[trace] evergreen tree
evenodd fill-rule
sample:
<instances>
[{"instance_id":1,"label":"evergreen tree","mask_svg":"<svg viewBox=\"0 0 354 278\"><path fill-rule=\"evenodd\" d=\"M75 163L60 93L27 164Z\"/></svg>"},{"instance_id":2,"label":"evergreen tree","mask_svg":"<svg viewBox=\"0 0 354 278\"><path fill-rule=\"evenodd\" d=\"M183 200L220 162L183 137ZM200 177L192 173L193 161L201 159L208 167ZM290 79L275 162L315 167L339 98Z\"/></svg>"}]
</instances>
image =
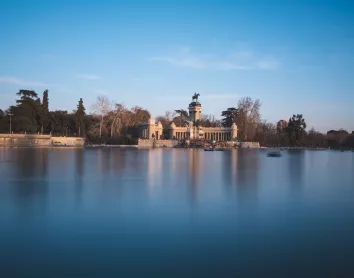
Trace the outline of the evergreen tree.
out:
<instances>
[{"instance_id":1,"label":"evergreen tree","mask_svg":"<svg viewBox=\"0 0 354 278\"><path fill-rule=\"evenodd\" d=\"M287 135L288 133L290 143L293 143L293 137L295 137L296 142L298 142L300 138L300 136L304 133L307 126L302 114L296 114L298 115L293 115L289 120L288 125L286 129Z\"/></svg>"},{"instance_id":2,"label":"evergreen tree","mask_svg":"<svg viewBox=\"0 0 354 278\"><path fill-rule=\"evenodd\" d=\"M187 111L182 109L178 110L175 110L176 113L178 113L178 116L173 118L173 122L178 126L185 126L185 122L188 121L189 116Z\"/></svg>"},{"instance_id":3,"label":"evergreen tree","mask_svg":"<svg viewBox=\"0 0 354 278\"><path fill-rule=\"evenodd\" d=\"M17 94L21 99L16 100L17 104L16 115L14 118L14 129L18 131L37 132L39 129L41 122L41 104L37 94L35 91L29 90L20 90Z\"/></svg>"},{"instance_id":4,"label":"evergreen tree","mask_svg":"<svg viewBox=\"0 0 354 278\"><path fill-rule=\"evenodd\" d=\"M233 123L236 123L236 121L238 114L238 109L234 108L228 108L227 110L223 111L222 112L221 116L225 118L222 119L222 125L225 127L231 127Z\"/></svg>"},{"instance_id":5,"label":"evergreen tree","mask_svg":"<svg viewBox=\"0 0 354 278\"><path fill-rule=\"evenodd\" d=\"M48 128L50 121L49 107L48 90L45 90L43 93L42 105L41 114L41 133L43 134L44 131Z\"/></svg>"},{"instance_id":6,"label":"evergreen tree","mask_svg":"<svg viewBox=\"0 0 354 278\"><path fill-rule=\"evenodd\" d=\"M85 107L84 107L82 98L80 98L80 100L77 106L76 117L76 121L77 133L78 137L85 137L85 131L84 118L86 114L85 113Z\"/></svg>"}]
</instances>

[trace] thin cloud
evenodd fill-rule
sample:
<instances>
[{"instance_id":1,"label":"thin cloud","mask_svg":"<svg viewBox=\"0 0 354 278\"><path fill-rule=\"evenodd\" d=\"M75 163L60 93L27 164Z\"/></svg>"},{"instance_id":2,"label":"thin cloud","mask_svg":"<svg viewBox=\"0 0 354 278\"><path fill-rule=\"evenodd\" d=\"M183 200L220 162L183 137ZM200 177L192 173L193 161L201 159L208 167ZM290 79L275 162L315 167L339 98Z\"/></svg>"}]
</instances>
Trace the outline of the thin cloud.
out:
<instances>
[{"instance_id":1,"label":"thin cloud","mask_svg":"<svg viewBox=\"0 0 354 278\"><path fill-rule=\"evenodd\" d=\"M274 70L278 68L280 64L281 63L277 60L273 58L266 58L259 60L257 63L257 65L259 69L270 70Z\"/></svg>"},{"instance_id":2,"label":"thin cloud","mask_svg":"<svg viewBox=\"0 0 354 278\"><path fill-rule=\"evenodd\" d=\"M188 68L210 70L226 71L235 70L250 70L254 69L269 70L273 70L279 68L280 62L274 58L267 57L263 57L249 50L245 51L234 52L228 59L220 59L211 55L199 55L192 53L189 48L185 47L185 48L179 50L175 55L165 56L158 56L152 57L148 60L166 63L171 65L171 66Z\"/></svg>"},{"instance_id":3,"label":"thin cloud","mask_svg":"<svg viewBox=\"0 0 354 278\"><path fill-rule=\"evenodd\" d=\"M76 76L77 78L89 80L96 80L100 79L100 76L96 75L86 74L80 74Z\"/></svg>"},{"instance_id":4,"label":"thin cloud","mask_svg":"<svg viewBox=\"0 0 354 278\"><path fill-rule=\"evenodd\" d=\"M27 87L25 86L32 87L48 87L51 85L42 82L32 81L27 81L20 78L9 76L0 76L0 83L5 84L20 86L22 86Z\"/></svg>"},{"instance_id":5,"label":"thin cloud","mask_svg":"<svg viewBox=\"0 0 354 278\"><path fill-rule=\"evenodd\" d=\"M201 69L205 69L206 67L205 63L201 60L195 57L186 57L182 58L168 57L151 57L150 60L154 61L165 62L171 65L179 67L185 67Z\"/></svg>"}]
</instances>

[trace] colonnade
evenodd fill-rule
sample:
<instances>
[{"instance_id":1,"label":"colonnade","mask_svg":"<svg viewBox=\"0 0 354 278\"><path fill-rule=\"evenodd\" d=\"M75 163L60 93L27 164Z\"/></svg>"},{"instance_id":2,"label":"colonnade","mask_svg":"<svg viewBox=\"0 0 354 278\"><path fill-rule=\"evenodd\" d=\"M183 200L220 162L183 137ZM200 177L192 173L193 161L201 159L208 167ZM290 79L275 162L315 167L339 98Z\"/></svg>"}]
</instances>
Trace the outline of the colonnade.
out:
<instances>
[{"instance_id":1,"label":"colonnade","mask_svg":"<svg viewBox=\"0 0 354 278\"><path fill-rule=\"evenodd\" d=\"M212 133L206 132L204 137L208 140L224 141L233 140L231 132L210 132Z\"/></svg>"},{"instance_id":2,"label":"colonnade","mask_svg":"<svg viewBox=\"0 0 354 278\"><path fill-rule=\"evenodd\" d=\"M186 139L187 137L187 132L175 132L175 138L179 140L182 139Z\"/></svg>"},{"instance_id":3,"label":"colonnade","mask_svg":"<svg viewBox=\"0 0 354 278\"><path fill-rule=\"evenodd\" d=\"M142 129L141 133L142 133L140 137L143 138L149 138L149 133L147 128L143 128L145 129Z\"/></svg>"}]
</instances>

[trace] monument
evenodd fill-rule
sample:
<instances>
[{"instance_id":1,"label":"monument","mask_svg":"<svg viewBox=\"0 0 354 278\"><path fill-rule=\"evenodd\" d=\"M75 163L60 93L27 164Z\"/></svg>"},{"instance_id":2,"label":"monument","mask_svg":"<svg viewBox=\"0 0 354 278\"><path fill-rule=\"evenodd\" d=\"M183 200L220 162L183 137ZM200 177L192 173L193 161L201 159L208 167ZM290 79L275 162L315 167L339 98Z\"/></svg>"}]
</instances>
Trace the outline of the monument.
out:
<instances>
[{"instance_id":1,"label":"monument","mask_svg":"<svg viewBox=\"0 0 354 278\"><path fill-rule=\"evenodd\" d=\"M237 139L237 127L235 123L230 127L204 127L199 124L201 118L202 106L200 102L198 101L200 94L195 93L192 97L192 101L188 107L188 121L186 121L184 126L177 126L173 121L169 128L169 139L180 140L185 140L202 139L220 141L229 141ZM151 117L150 120L144 123L140 123L140 138L145 139L160 139L162 135L162 126L160 122L156 123Z\"/></svg>"}]
</instances>

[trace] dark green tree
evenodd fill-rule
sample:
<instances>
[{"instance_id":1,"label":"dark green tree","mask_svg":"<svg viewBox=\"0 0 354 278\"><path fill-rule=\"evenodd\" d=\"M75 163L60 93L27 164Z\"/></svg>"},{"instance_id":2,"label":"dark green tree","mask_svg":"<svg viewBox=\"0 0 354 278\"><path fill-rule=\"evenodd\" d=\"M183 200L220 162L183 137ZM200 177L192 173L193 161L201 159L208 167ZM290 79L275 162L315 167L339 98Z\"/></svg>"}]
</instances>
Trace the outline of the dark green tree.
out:
<instances>
[{"instance_id":1,"label":"dark green tree","mask_svg":"<svg viewBox=\"0 0 354 278\"><path fill-rule=\"evenodd\" d=\"M290 143L293 143L294 141L294 137L296 142L300 141L299 140L301 135L304 133L307 126L302 114L296 114L298 115L293 115L289 120L288 125L285 130L287 133L288 134Z\"/></svg>"},{"instance_id":2,"label":"dark green tree","mask_svg":"<svg viewBox=\"0 0 354 278\"><path fill-rule=\"evenodd\" d=\"M189 116L187 111L182 109L178 109L180 110L175 110L175 112L179 115L173 118L174 123L178 126L184 126L185 122L188 120Z\"/></svg>"},{"instance_id":3,"label":"dark green tree","mask_svg":"<svg viewBox=\"0 0 354 278\"><path fill-rule=\"evenodd\" d=\"M224 111L223 110L221 116L223 117L222 121L222 125L225 127L231 127L233 123L236 123L236 121L238 114L238 109L233 107L228 109Z\"/></svg>"},{"instance_id":4,"label":"dark green tree","mask_svg":"<svg viewBox=\"0 0 354 278\"><path fill-rule=\"evenodd\" d=\"M85 111L85 107L84 107L82 98L81 97L77 106L76 117L76 124L77 136L80 137L84 137L86 136L84 120L86 114Z\"/></svg>"},{"instance_id":5,"label":"dark green tree","mask_svg":"<svg viewBox=\"0 0 354 278\"><path fill-rule=\"evenodd\" d=\"M41 134L43 134L43 132L47 130L50 123L49 104L48 94L48 90L45 90L43 93L42 103L41 108L40 118L41 126Z\"/></svg>"},{"instance_id":6,"label":"dark green tree","mask_svg":"<svg viewBox=\"0 0 354 278\"><path fill-rule=\"evenodd\" d=\"M13 127L14 131L18 131L23 132L23 131L32 132L37 132L39 129L41 121L41 105L40 100L35 92L31 90L20 90L17 94L21 99L16 100L17 106L14 110L14 116Z\"/></svg>"}]
</instances>

